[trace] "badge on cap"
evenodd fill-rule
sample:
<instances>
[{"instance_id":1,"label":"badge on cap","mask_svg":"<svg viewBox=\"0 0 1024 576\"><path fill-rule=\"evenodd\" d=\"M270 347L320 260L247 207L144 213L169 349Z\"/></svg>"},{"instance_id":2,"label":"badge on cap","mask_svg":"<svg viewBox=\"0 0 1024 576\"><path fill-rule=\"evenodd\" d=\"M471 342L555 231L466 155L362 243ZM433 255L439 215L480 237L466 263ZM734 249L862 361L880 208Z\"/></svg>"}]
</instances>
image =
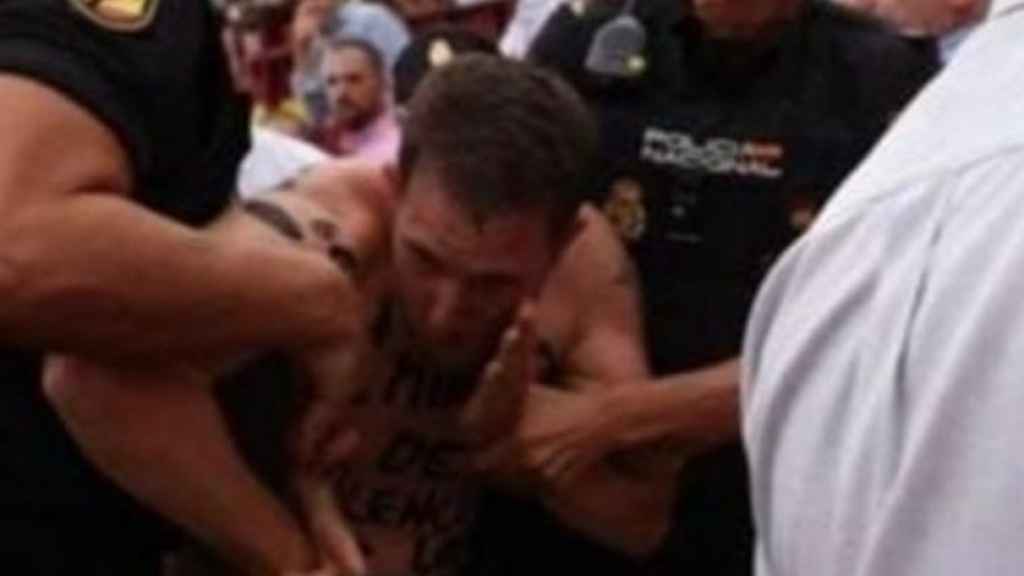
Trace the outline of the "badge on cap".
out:
<instances>
[{"instance_id":1,"label":"badge on cap","mask_svg":"<svg viewBox=\"0 0 1024 576\"><path fill-rule=\"evenodd\" d=\"M106 29L122 32L136 32L146 29L152 22L156 13L160 0L68 0L73 8L94 23Z\"/></svg>"},{"instance_id":2,"label":"badge on cap","mask_svg":"<svg viewBox=\"0 0 1024 576\"><path fill-rule=\"evenodd\" d=\"M448 64L454 59L454 54L451 46L447 40L443 39L436 39L431 44L429 49L428 58L431 68L438 68Z\"/></svg>"},{"instance_id":3,"label":"badge on cap","mask_svg":"<svg viewBox=\"0 0 1024 576\"><path fill-rule=\"evenodd\" d=\"M608 199L604 206L605 215L624 240L631 241L639 240L646 233L647 225L647 214L644 199L644 191L640 184L631 178L620 178L613 183Z\"/></svg>"}]
</instances>

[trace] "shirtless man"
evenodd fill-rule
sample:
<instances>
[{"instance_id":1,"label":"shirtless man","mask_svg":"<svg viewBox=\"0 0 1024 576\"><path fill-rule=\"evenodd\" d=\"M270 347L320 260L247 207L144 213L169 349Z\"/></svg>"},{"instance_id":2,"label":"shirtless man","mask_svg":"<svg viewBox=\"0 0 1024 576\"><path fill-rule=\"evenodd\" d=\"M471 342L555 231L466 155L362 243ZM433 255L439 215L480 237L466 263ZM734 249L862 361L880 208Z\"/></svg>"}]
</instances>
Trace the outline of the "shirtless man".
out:
<instances>
[{"instance_id":1,"label":"shirtless man","mask_svg":"<svg viewBox=\"0 0 1024 576\"><path fill-rule=\"evenodd\" d=\"M638 470L600 462L569 485L552 484L532 472L540 463L523 461L509 440L529 428L534 435L558 419L563 399L588 386L610 386L643 378L647 370L628 259L598 212L580 206L593 147L593 126L578 98L558 80L522 64L472 55L431 75L410 105L397 172L338 163L317 171L282 193L244 206L217 224L219 233L267 241L297 240L329 254L350 276L354 330L345 345L302 355L314 400L297 428L295 477L307 524L333 565L353 573L437 575L459 573L466 563L468 530L474 518L478 488L486 481L500 482L542 499L568 525L603 544L640 556L655 547L666 528L672 485ZM71 391L53 395L67 424L97 461L118 463L113 474L137 474L146 463L119 460L137 438L116 431L98 432L89 397L74 390L128 377L166 379L166 374L126 374L74 360L51 361L49 386ZM153 385L112 392L125 399L124 407L152 401L185 412L207 394L205 370L189 371L199 383L183 394L185 372L156 399ZM163 491L140 495L159 506ZM564 389L540 387L541 379Z\"/></svg>"}]
</instances>

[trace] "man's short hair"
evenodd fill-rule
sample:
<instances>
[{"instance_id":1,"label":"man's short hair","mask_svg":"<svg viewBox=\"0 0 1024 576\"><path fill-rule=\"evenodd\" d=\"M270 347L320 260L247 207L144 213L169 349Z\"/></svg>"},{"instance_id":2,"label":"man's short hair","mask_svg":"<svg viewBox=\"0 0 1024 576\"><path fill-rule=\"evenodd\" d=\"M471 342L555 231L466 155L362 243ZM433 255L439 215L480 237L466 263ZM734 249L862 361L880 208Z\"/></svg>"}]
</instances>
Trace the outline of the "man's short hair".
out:
<instances>
[{"instance_id":1,"label":"man's short hair","mask_svg":"<svg viewBox=\"0 0 1024 576\"><path fill-rule=\"evenodd\" d=\"M327 41L326 46L328 53L339 51L345 49L355 49L361 51L366 57L375 73L379 76L384 77L387 70L380 50L370 42L360 38L344 36L332 38Z\"/></svg>"},{"instance_id":2,"label":"man's short hair","mask_svg":"<svg viewBox=\"0 0 1024 576\"><path fill-rule=\"evenodd\" d=\"M597 147L596 126L584 102L570 86L556 76L527 63L510 61L492 55L467 54L430 73L409 103L403 125L403 137L399 158L399 173L406 184L419 164L437 170L442 182L480 220L510 209L543 208L556 231L568 229L590 187Z\"/></svg>"}]
</instances>

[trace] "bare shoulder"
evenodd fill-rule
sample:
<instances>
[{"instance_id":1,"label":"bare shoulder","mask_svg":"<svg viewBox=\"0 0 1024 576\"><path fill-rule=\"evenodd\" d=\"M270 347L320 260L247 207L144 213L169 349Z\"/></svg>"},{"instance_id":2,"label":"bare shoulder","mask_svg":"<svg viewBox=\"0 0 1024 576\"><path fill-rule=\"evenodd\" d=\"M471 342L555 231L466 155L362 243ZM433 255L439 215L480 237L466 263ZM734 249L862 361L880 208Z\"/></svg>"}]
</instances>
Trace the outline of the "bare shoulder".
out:
<instances>
[{"instance_id":1,"label":"bare shoulder","mask_svg":"<svg viewBox=\"0 0 1024 576\"><path fill-rule=\"evenodd\" d=\"M378 166L362 162L347 160L335 160L321 165L309 172L298 182L295 190L296 194L313 202L331 213L348 214L353 211L364 212L378 219L385 220L389 219L394 209L395 197L394 187L386 169Z\"/></svg>"},{"instance_id":2,"label":"bare shoulder","mask_svg":"<svg viewBox=\"0 0 1024 576\"><path fill-rule=\"evenodd\" d=\"M349 162L337 161L323 164L272 190L242 202L239 208L221 219L219 225L224 233L239 233L251 236L270 233L272 227L276 233L311 248L335 252L363 265L382 259L386 254L393 207L391 186L386 173L377 167ZM253 218L268 226L261 226L259 231L253 229Z\"/></svg>"},{"instance_id":3,"label":"bare shoulder","mask_svg":"<svg viewBox=\"0 0 1024 576\"><path fill-rule=\"evenodd\" d=\"M541 331L554 341L564 343L558 348L565 348L578 339L592 315L619 309L619 302L634 303L638 297L635 272L631 259L613 227L599 210L586 204L580 211L577 220L578 229L556 264L541 294L538 306L538 319Z\"/></svg>"},{"instance_id":4,"label":"bare shoulder","mask_svg":"<svg viewBox=\"0 0 1024 576\"><path fill-rule=\"evenodd\" d=\"M571 242L566 248L552 272L542 294L541 302L562 307L587 305L600 296L606 288L625 287L632 290L635 279L633 264L614 228L600 211L588 204L581 208L577 221L579 228Z\"/></svg>"}]
</instances>

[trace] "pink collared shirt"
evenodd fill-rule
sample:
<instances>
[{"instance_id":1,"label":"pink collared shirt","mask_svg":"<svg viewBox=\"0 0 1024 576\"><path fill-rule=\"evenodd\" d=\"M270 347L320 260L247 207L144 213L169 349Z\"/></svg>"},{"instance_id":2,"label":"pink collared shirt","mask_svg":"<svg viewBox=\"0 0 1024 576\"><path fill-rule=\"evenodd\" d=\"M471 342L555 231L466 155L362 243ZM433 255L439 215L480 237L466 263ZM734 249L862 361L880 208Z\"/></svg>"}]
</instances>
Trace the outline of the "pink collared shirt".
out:
<instances>
[{"instance_id":1,"label":"pink collared shirt","mask_svg":"<svg viewBox=\"0 0 1024 576\"><path fill-rule=\"evenodd\" d=\"M360 159L379 164L387 164L394 163L397 159L400 142L400 129L393 111L389 108L363 129L356 131L342 131L338 136L336 141L338 154L343 157Z\"/></svg>"}]
</instances>

